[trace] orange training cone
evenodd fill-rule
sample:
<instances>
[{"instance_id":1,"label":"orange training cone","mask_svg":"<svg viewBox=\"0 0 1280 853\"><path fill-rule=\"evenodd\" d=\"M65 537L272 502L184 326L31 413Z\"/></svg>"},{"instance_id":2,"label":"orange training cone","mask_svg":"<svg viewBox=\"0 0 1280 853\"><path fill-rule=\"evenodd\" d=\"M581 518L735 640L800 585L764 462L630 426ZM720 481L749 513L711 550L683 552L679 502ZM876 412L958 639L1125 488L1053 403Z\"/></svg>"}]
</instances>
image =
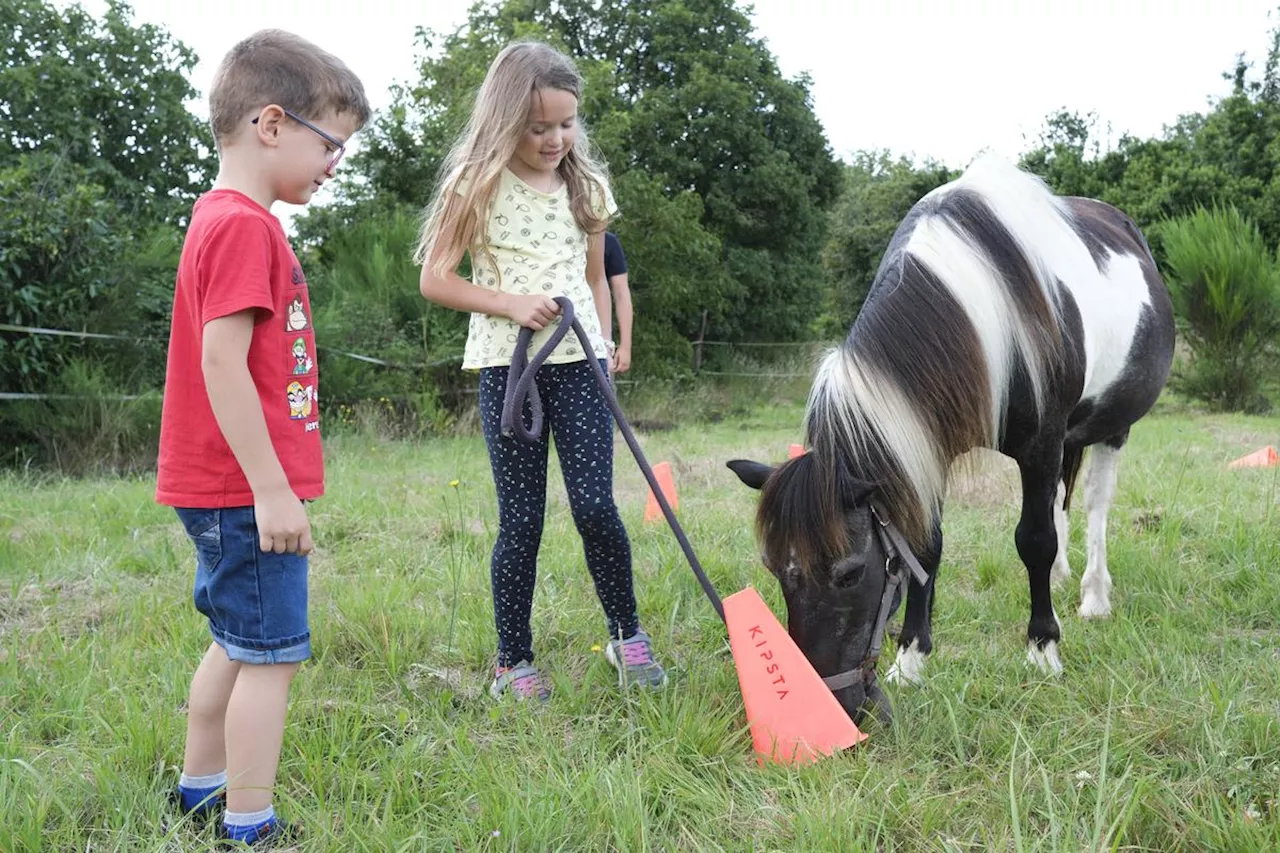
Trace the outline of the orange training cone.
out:
<instances>
[{"instance_id":1,"label":"orange training cone","mask_svg":"<svg viewBox=\"0 0 1280 853\"><path fill-rule=\"evenodd\" d=\"M789 445L789 458L795 458L804 454L804 449L802 445L793 443Z\"/></svg>"},{"instance_id":2,"label":"orange training cone","mask_svg":"<svg viewBox=\"0 0 1280 853\"><path fill-rule=\"evenodd\" d=\"M783 764L815 762L819 757L859 743L869 737L860 731L755 590L750 587L723 599L726 623L758 764L767 760Z\"/></svg>"},{"instance_id":3,"label":"orange training cone","mask_svg":"<svg viewBox=\"0 0 1280 853\"><path fill-rule=\"evenodd\" d=\"M1234 461L1227 465L1229 469L1252 467L1257 468L1274 466L1280 463L1275 447L1267 446Z\"/></svg>"},{"instance_id":4,"label":"orange training cone","mask_svg":"<svg viewBox=\"0 0 1280 853\"><path fill-rule=\"evenodd\" d=\"M678 509L678 499L669 462L664 461L653 466L653 472L661 488L662 492L673 512ZM644 521L649 522L663 518L663 512L651 487L648 492Z\"/></svg>"}]
</instances>

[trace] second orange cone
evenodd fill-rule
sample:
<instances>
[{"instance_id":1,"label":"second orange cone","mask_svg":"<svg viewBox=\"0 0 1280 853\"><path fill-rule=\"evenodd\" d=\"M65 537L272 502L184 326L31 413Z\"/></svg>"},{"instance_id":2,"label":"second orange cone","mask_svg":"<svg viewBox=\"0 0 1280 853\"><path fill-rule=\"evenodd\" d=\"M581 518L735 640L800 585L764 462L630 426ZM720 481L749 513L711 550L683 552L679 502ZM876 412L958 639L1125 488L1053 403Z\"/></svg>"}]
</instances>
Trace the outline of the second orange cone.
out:
<instances>
[{"instance_id":1,"label":"second orange cone","mask_svg":"<svg viewBox=\"0 0 1280 853\"><path fill-rule=\"evenodd\" d=\"M663 461L653 466L653 473L661 488L662 492L673 512L678 509L678 499L669 462ZM644 518L645 523L663 518L662 510L651 487L648 494Z\"/></svg>"},{"instance_id":2,"label":"second orange cone","mask_svg":"<svg viewBox=\"0 0 1280 853\"><path fill-rule=\"evenodd\" d=\"M1252 467L1270 467L1280 464L1280 459L1275 448L1271 446L1267 446L1229 463L1228 468L1232 469Z\"/></svg>"}]
</instances>

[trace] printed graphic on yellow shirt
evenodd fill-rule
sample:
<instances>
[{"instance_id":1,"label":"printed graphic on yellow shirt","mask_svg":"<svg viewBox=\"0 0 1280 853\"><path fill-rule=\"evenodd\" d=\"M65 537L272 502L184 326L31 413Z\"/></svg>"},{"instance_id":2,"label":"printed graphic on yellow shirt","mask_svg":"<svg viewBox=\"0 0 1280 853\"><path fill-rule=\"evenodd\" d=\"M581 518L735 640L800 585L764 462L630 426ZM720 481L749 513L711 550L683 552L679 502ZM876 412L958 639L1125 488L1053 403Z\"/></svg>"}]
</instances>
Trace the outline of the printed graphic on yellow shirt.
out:
<instances>
[{"instance_id":1,"label":"printed graphic on yellow shirt","mask_svg":"<svg viewBox=\"0 0 1280 853\"><path fill-rule=\"evenodd\" d=\"M296 297L289 303L286 314L286 330L292 332L302 331L308 328L308 322L301 297Z\"/></svg>"},{"instance_id":2,"label":"printed graphic on yellow shirt","mask_svg":"<svg viewBox=\"0 0 1280 853\"><path fill-rule=\"evenodd\" d=\"M299 337L292 343L292 354L295 362L292 371L292 375L304 375L309 373L313 370L314 364L312 359L308 353L305 338Z\"/></svg>"},{"instance_id":3,"label":"printed graphic on yellow shirt","mask_svg":"<svg viewBox=\"0 0 1280 853\"><path fill-rule=\"evenodd\" d=\"M291 419L306 419L312 414L314 397L314 386L310 385L304 387L301 383L295 380L289 383L287 387L287 395Z\"/></svg>"}]
</instances>

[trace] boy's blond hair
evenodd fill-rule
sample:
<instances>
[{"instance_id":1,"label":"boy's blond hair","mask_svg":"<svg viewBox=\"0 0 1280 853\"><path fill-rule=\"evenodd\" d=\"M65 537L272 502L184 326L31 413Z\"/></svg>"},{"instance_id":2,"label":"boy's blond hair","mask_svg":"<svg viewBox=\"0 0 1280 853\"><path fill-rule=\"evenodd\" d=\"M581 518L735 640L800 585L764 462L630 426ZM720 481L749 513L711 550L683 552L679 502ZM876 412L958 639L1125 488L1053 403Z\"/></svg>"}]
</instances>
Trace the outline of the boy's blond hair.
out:
<instances>
[{"instance_id":1,"label":"boy's blond hair","mask_svg":"<svg viewBox=\"0 0 1280 853\"><path fill-rule=\"evenodd\" d=\"M535 93L543 87L568 92L581 101L582 79L572 59L540 42L518 42L505 47L494 60L481 87L467 125L448 154L441 169L442 180L427 210L415 258L419 264L429 264L434 275L446 275L467 250L481 252L492 263L487 244L487 211L495 195L501 175L527 129ZM585 127L579 122L577 138L557 168L567 186L570 208L578 227L590 234L602 232L609 221L600 217L608 175L603 162L594 152ZM451 237L433 262L438 240L447 227Z\"/></svg>"},{"instance_id":2,"label":"boy's blond hair","mask_svg":"<svg viewBox=\"0 0 1280 853\"><path fill-rule=\"evenodd\" d=\"M354 119L358 130L368 122L371 112L361 81L341 60L300 36L279 29L263 29L240 41L225 56L217 69L210 92L210 124L219 149L223 140L233 135L241 122L251 113L270 104L275 104L311 121L341 114Z\"/></svg>"}]
</instances>

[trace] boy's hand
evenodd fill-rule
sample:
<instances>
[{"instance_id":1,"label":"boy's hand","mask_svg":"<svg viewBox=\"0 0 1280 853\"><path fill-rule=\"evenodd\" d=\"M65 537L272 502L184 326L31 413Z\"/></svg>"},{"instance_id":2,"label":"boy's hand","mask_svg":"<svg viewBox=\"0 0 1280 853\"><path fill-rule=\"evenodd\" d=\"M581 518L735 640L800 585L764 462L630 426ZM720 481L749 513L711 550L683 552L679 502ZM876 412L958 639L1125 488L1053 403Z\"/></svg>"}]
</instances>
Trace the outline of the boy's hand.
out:
<instances>
[{"instance_id":1,"label":"boy's hand","mask_svg":"<svg viewBox=\"0 0 1280 853\"><path fill-rule=\"evenodd\" d=\"M504 309L505 315L520 326L530 328L536 331L541 330L560 313L560 306L548 296L507 294Z\"/></svg>"},{"instance_id":2,"label":"boy's hand","mask_svg":"<svg viewBox=\"0 0 1280 853\"><path fill-rule=\"evenodd\" d=\"M303 504L289 488L255 498L255 515L260 537L260 548L263 552L290 553L306 556L313 550L313 542L308 518Z\"/></svg>"}]
</instances>

